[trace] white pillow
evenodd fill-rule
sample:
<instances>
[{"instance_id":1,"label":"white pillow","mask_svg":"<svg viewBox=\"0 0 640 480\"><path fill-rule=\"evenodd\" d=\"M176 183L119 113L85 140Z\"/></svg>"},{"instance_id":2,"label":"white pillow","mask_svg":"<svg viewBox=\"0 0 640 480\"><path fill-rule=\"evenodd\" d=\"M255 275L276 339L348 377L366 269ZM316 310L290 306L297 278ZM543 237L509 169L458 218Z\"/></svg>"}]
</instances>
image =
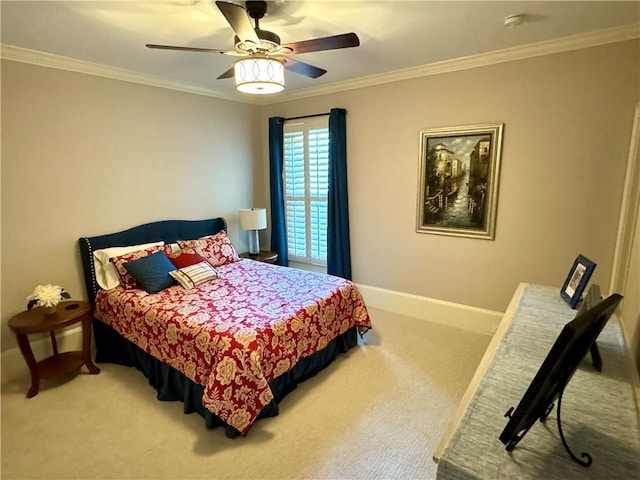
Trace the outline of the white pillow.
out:
<instances>
[{"instance_id":1,"label":"white pillow","mask_svg":"<svg viewBox=\"0 0 640 480\"><path fill-rule=\"evenodd\" d=\"M93 252L96 280L99 286L107 291L120 285L120 278L114 265L110 259L124 254L155 246L160 246L165 245L163 241L149 243L131 246L117 247L113 247L97 250Z\"/></svg>"}]
</instances>

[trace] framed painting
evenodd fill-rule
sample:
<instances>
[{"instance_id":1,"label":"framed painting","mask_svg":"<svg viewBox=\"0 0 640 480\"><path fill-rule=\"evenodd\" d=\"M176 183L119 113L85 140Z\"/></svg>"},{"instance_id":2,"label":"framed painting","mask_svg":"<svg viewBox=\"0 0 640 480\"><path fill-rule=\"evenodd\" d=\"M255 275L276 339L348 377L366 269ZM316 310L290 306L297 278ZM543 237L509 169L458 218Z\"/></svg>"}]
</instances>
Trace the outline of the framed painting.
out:
<instances>
[{"instance_id":1,"label":"framed painting","mask_svg":"<svg viewBox=\"0 0 640 480\"><path fill-rule=\"evenodd\" d=\"M582 255L578 255L575 260L569 273L563 284L561 291L561 296L569 305L573 309L575 309L580 301L584 290L596 266L596 264Z\"/></svg>"},{"instance_id":2,"label":"framed painting","mask_svg":"<svg viewBox=\"0 0 640 480\"><path fill-rule=\"evenodd\" d=\"M423 233L489 239L494 240L502 141L504 124L470 126L428 129L420 130L420 152L416 232Z\"/></svg>"}]
</instances>

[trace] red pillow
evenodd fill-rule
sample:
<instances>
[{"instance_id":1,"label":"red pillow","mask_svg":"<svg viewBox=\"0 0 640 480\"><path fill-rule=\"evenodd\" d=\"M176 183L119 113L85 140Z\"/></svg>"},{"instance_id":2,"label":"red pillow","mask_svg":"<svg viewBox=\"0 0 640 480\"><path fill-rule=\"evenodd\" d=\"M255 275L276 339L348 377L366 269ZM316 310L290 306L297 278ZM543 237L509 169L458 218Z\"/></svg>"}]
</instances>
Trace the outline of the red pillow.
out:
<instances>
[{"instance_id":1,"label":"red pillow","mask_svg":"<svg viewBox=\"0 0 640 480\"><path fill-rule=\"evenodd\" d=\"M214 267L216 267L241 260L240 259L234 247L224 231L221 231L215 235L203 237L195 240L178 240L178 244L180 248L188 253L196 253L201 255Z\"/></svg>"},{"instance_id":2,"label":"red pillow","mask_svg":"<svg viewBox=\"0 0 640 480\"><path fill-rule=\"evenodd\" d=\"M177 252L170 255L169 258L172 264L178 269L190 266L198 263L205 262L209 263L203 256L197 253L192 253L185 251L181 250Z\"/></svg>"},{"instance_id":3,"label":"red pillow","mask_svg":"<svg viewBox=\"0 0 640 480\"><path fill-rule=\"evenodd\" d=\"M111 258L110 260L114 265L120 277L120 282L123 288L128 289L132 289L141 288L138 284L135 279L127 270L124 266L124 264L159 251L165 251L165 246L155 246L149 248L132 252Z\"/></svg>"}]
</instances>

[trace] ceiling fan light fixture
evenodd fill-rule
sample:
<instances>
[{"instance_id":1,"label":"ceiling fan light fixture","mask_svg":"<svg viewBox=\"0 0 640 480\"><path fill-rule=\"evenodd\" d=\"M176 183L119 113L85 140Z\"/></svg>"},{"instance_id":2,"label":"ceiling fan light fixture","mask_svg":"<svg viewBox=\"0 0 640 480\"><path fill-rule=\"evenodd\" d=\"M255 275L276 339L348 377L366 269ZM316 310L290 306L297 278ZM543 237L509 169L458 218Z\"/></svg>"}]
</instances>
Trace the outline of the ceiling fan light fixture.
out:
<instances>
[{"instance_id":1,"label":"ceiling fan light fixture","mask_svg":"<svg viewBox=\"0 0 640 480\"><path fill-rule=\"evenodd\" d=\"M278 59L266 57L254 57L241 58L234 65L234 76L237 90L242 93L257 94L271 94L283 91L285 87L284 70L284 63Z\"/></svg>"}]
</instances>

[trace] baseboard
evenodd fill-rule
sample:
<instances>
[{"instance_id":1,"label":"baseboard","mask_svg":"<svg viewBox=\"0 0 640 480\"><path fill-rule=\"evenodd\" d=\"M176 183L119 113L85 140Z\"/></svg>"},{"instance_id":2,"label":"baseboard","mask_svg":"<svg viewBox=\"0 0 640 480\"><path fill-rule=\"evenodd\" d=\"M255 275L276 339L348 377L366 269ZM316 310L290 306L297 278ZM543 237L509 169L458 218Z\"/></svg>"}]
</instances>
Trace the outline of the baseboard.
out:
<instances>
[{"instance_id":1,"label":"baseboard","mask_svg":"<svg viewBox=\"0 0 640 480\"><path fill-rule=\"evenodd\" d=\"M473 332L489 336L494 333L502 317L502 313L430 298L364 285L358 285L367 305L376 308L416 318L427 320ZM29 371L20 351L17 347L1 353L1 369L2 383L14 380L21 377L28 377ZM73 350L80 350L82 346L82 330L80 326L57 334L57 340L60 351ZM32 351L38 361L52 354L52 348L48 335L40 338L31 339Z\"/></svg>"},{"instance_id":2,"label":"baseboard","mask_svg":"<svg viewBox=\"0 0 640 480\"><path fill-rule=\"evenodd\" d=\"M3 384L23 377L29 378L29 371L26 363L18 347L16 347L3 352L0 357L1 367L1 381ZM82 350L82 327L78 326L61 332L56 332L56 341L60 352L67 351L78 350ZM50 337L48 335L44 335L39 338L34 336L30 336L30 345L36 360L39 361L53 354Z\"/></svg>"},{"instance_id":3,"label":"baseboard","mask_svg":"<svg viewBox=\"0 0 640 480\"><path fill-rule=\"evenodd\" d=\"M357 284L368 306L416 318L423 319L477 333L490 336L495 332L502 317L503 313L431 298L364 285Z\"/></svg>"}]
</instances>

